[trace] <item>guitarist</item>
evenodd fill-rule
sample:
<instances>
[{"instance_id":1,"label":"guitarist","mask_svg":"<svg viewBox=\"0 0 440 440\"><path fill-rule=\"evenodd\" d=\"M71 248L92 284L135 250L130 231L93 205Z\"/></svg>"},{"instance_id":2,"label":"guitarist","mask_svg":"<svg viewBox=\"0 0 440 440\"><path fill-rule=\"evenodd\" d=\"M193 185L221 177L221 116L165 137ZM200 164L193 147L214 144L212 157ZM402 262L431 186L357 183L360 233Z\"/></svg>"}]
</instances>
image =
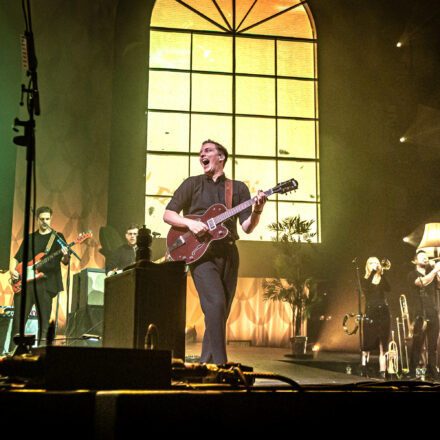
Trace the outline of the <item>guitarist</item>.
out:
<instances>
[{"instance_id":1,"label":"guitarist","mask_svg":"<svg viewBox=\"0 0 440 440\"><path fill-rule=\"evenodd\" d=\"M39 344L41 344L41 340L46 337L52 308L52 300L59 292L63 290L60 262L66 265L69 260L68 250L60 245L57 240L50 227L52 216L52 208L44 206L37 209L36 214L38 225L38 230L29 235L29 248L30 260L33 255L37 255L42 252L50 254L61 249L63 254L40 266L37 271L43 272L45 276L36 280L28 282L26 293L25 316L27 318L34 304L36 305L39 327ZM12 339L19 331L19 326L21 302L21 292L14 294L14 304L15 310L12 325L10 346L9 351L13 351L15 344ZM12 260L10 266L10 273L13 281L19 280L20 274L16 271L16 267L22 259L23 247L23 242L18 251ZM60 233L57 234L64 240L64 236Z\"/></svg>"},{"instance_id":2,"label":"guitarist","mask_svg":"<svg viewBox=\"0 0 440 440\"><path fill-rule=\"evenodd\" d=\"M250 207L242 211L235 217L224 223L229 232L224 239L212 242L202 258L190 265L191 273L200 299L201 307L205 317L205 332L203 340L200 362L222 364L227 362L226 345L226 324L235 292L238 274L239 257L235 242L238 238L236 221L237 217L245 233L251 233L258 224L266 199L265 193L259 191L254 208ZM179 214L182 210L184 215L202 215L212 204L221 203L226 205L226 198L224 166L228 158L228 152L225 147L211 140L202 143L199 158L204 174L187 178L175 192L164 213L164 221L174 227L186 228L195 235L202 236L208 230L208 226L204 223L183 217ZM232 208L250 199L250 194L248 188L243 182L233 180L232 191Z\"/></svg>"}]
</instances>

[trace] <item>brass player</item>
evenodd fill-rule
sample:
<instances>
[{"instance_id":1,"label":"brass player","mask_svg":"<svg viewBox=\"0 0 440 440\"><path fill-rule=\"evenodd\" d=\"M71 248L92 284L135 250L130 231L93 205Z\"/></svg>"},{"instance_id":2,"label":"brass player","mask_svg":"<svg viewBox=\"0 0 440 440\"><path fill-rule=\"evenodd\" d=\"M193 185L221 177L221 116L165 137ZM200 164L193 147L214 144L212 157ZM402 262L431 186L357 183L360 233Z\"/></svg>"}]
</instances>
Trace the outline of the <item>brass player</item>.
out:
<instances>
[{"instance_id":1,"label":"brass player","mask_svg":"<svg viewBox=\"0 0 440 440\"><path fill-rule=\"evenodd\" d=\"M438 380L438 373L436 364L437 360L437 344L439 333L439 324L438 311L436 303L436 291L440 285L439 281L440 277L440 261L434 264L430 262L426 254L423 250L419 250L414 259L415 269L408 274L408 281L414 297L413 306L415 316L413 334L413 340L410 357L410 375L415 377L416 369L420 361L424 340L426 335L427 353L426 378L432 380Z\"/></svg>"}]
</instances>

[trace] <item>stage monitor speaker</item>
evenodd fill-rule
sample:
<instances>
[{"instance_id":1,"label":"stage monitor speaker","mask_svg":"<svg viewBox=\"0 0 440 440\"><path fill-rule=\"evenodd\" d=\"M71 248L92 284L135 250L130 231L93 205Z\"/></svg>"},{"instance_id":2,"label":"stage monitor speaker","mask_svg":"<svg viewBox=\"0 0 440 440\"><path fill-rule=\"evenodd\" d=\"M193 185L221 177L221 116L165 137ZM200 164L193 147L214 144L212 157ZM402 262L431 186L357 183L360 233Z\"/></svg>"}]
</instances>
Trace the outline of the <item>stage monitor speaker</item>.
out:
<instances>
[{"instance_id":1,"label":"stage monitor speaker","mask_svg":"<svg viewBox=\"0 0 440 440\"><path fill-rule=\"evenodd\" d=\"M103 306L104 300L104 281L106 277L105 271L104 269L90 268L86 268L73 276L72 295L71 312L75 312L80 309L82 309L90 305L97 306Z\"/></svg>"},{"instance_id":2,"label":"stage monitor speaker","mask_svg":"<svg viewBox=\"0 0 440 440\"><path fill-rule=\"evenodd\" d=\"M186 265L182 262L168 262L160 264L150 263L146 266L133 268L105 279L105 289L103 339L103 347L144 349L145 345L145 339L149 325L154 324L158 331L158 339L154 348L161 350L171 350L174 357L183 359L185 354L186 285ZM153 331L152 341L155 342L155 335Z\"/></svg>"},{"instance_id":3,"label":"stage monitor speaker","mask_svg":"<svg viewBox=\"0 0 440 440\"><path fill-rule=\"evenodd\" d=\"M33 354L40 356L41 365L36 365L35 377L40 373L43 386L49 390L64 390L87 389L97 390L134 389L154 389L169 388L171 381L171 352L160 350L145 350L75 347L50 346L33 349ZM25 374L26 370L20 370L20 363L18 363L15 374ZM8 369L13 372L14 366L12 359Z\"/></svg>"}]
</instances>

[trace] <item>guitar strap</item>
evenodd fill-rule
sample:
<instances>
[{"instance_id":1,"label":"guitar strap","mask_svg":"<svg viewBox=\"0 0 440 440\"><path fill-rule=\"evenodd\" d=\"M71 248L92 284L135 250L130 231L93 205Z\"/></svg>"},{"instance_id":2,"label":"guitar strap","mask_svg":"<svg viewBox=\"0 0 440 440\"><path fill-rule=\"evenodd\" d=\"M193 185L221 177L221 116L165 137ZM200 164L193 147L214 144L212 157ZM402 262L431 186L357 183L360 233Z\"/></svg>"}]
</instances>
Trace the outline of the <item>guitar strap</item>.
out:
<instances>
[{"instance_id":1,"label":"guitar strap","mask_svg":"<svg viewBox=\"0 0 440 440\"><path fill-rule=\"evenodd\" d=\"M53 233L52 233L50 238L45 249L44 253L47 255L49 253L52 246L55 238L55 234Z\"/></svg>"},{"instance_id":2,"label":"guitar strap","mask_svg":"<svg viewBox=\"0 0 440 440\"><path fill-rule=\"evenodd\" d=\"M231 179L226 178L225 181L225 201L227 209L231 209L232 207L232 199L233 187L233 183Z\"/></svg>"}]
</instances>

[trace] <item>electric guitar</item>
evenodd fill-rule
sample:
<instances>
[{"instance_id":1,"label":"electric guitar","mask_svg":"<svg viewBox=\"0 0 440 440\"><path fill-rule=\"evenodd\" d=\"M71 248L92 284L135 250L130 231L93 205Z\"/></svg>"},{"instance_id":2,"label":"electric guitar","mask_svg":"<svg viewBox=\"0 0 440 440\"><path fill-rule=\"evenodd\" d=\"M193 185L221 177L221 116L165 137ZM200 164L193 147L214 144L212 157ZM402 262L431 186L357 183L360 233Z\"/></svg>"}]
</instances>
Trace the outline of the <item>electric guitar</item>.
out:
<instances>
[{"instance_id":1,"label":"electric guitar","mask_svg":"<svg viewBox=\"0 0 440 440\"><path fill-rule=\"evenodd\" d=\"M44 273L39 271L38 268L45 264L49 262L53 259L57 257L62 253L62 249L60 249L53 253L49 254L45 254L45 252L42 252L35 256L35 258L28 262L25 268L27 272L27 281L31 281L45 277ZM15 270L19 273L19 277L15 280L11 278L11 283L12 289L14 293L19 293L22 289L22 285L23 263L21 262L16 266ZM73 242L67 246L70 247L76 244L81 243L93 235L91 231L79 235Z\"/></svg>"},{"instance_id":2,"label":"electric guitar","mask_svg":"<svg viewBox=\"0 0 440 440\"><path fill-rule=\"evenodd\" d=\"M193 263L202 257L208 248L211 242L215 240L220 240L226 237L228 233L228 229L223 224L223 222L236 215L256 202L257 196L256 196L228 210L223 204L215 204L208 208L203 215L188 215L184 218L200 221L206 224L209 229L202 236L196 236L186 228L171 227L167 237L167 258L174 261L183 261L187 264ZM298 189L298 182L294 179L289 180L278 184L273 188L264 192L267 197L275 193L283 194Z\"/></svg>"}]
</instances>

